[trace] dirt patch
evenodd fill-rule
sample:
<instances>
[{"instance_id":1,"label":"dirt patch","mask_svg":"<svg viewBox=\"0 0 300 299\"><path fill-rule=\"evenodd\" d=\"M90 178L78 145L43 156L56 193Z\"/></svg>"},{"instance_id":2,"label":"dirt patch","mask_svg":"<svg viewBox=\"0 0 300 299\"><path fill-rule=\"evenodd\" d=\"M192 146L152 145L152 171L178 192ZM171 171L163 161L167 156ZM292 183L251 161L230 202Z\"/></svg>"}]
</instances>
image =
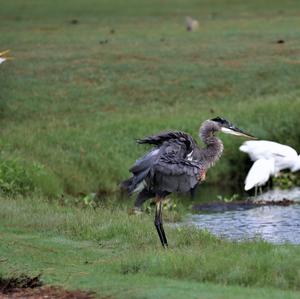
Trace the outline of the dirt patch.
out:
<instances>
[{"instance_id":1,"label":"dirt patch","mask_svg":"<svg viewBox=\"0 0 300 299\"><path fill-rule=\"evenodd\" d=\"M115 57L117 61L125 62L132 61L153 62L160 62L160 60L158 57L152 56L147 56L139 54L125 54L121 53L123 54L117 54Z\"/></svg>"},{"instance_id":2,"label":"dirt patch","mask_svg":"<svg viewBox=\"0 0 300 299\"><path fill-rule=\"evenodd\" d=\"M50 286L42 286L42 282L39 275L35 277L30 277L23 275L16 278L10 278L0 279L0 299L11 299L15 298L32 299L41 299L45 298L54 299L91 299L95 298L95 294L91 292L73 291L67 291L60 287Z\"/></svg>"},{"instance_id":3,"label":"dirt patch","mask_svg":"<svg viewBox=\"0 0 300 299\"><path fill-rule=\"evenodd\" d=\"M33 288L40 287L42 286L42 282L40 279L40 275L34 277L30 277L25 275L22 275L18 277L6 278L0 278L0 293L7 293L14 289Z\"/></svg>"},{"instance_id":4,"label":"dirt patch","mask_svg":"<svg viewBox=\"0 0 300 299\"><path fill-rule=\"evenodd\" d=\"M1 294L0 292L0 299L12 299L16 298L29 299L42 299L46 298L51 299L92 299L96 297L93 293L89 293L80 291L68 291L63 289L59 287L49 286L43 286L45 287L40 287L32 289L28 288L24 289L15 289L6 294Z\"/></svg>"}]
</instances>

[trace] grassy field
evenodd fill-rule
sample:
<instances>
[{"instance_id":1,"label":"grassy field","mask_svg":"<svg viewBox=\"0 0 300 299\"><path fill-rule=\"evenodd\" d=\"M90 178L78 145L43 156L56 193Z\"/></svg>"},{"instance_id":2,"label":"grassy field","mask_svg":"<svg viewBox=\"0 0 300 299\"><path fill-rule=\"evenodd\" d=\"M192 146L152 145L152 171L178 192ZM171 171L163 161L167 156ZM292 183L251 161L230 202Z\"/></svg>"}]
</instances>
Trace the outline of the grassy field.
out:
<instances>
[{"instance_id":1,"label":"grassy field","mask_svg":"<svg viewBox=\"0 0 300 299\"><path fill-rule=\"evenodd\" d=\"M296 1L267 1L202 1L136 1L44 1L24 0L3 2L0 13L1 49L10 48L15 59L2 65L0 74L1 98L1 160L18 164L17 168L34 169L26 174L29 183L45 195L54 196L63 192L74 195L96 192L103 194L115 192L120 181L128 176L128 168L145 148L135 144L134 139L168 129L177 129L187 131L197 138L198 127L202 121L218 115L223 116L259 137L279 141L300 149L299 90L300 21L297 14L300 4ZM241 184L245 174L245 156L237 150L243 140L224 136L225 150L223 158L208 175L208 183ZM185 15L192 15L200 21L200 29L196 32L186 32L184 22ZM41 175L34 175L36 168L43 170ZM277 44L278 39L283 39L285 44Z\"/></svg>"},{"instance_id":2,"label":"grassy field","mask_svg":"<svg viewBox=\"0 0 300 299\"><path fill-rule=\"evenodd\" d=\"M272 245L261 241L236 243L218 239L205 232L186 227L177 228L165 227L170 241L170 247L167 251L162 249L153 226L152 216L128 216L125 207L104 208L95 211L49 204L39 198L14 200L1 198L0 223L0 234L1 238L0 249L0 276L9 277L24 273L31 275L42 274L42 279L45 283L63 286L64 288L90 290L96 291L99 297L112 298L231 298L299 298L300 272L300 246L284 245Z\"/></svg>"},{"instance_id":3,"label":"grassy field","mask_svg":"<svg viewBox=\"0 0 300 299\"><path fill-rule=\"evenodd\" d=\"M0 16L0 50L10 49L15 59L0 65L0 237L0 276L15 276L20 273L41 274L47 284L58 284L68 288L93 289L100 297L123 298L256 298L299 298L300 274L300 247L290 245L273 245L260 241L235 243L215 238L207 232L185 227L172 227L171 223L165 227L170 241L170 249L165 251L161 249L153 224L153 215L129 216L127 212L128 202L118 202L118 183L129 175L128 168L147 148L135 145L135 139L167 129L185 130L196 138L201 121L217 116L223 116L257 137L286 143L300 150L300 86L299 82L300 64L300 2L293 0L279 1L208 0L96 1L70 0L62 1L14 0L1 3ZM242 184L247 170L246 157L237 150L243 139L223 135L225 150L222 159L208 174L208 183L238 186ZM71 204L94 192L102 199L107 198L97 209L81 209ZM184 20L187 15L197 18L200 24L198 32L186 32Z\"/></svg>"}]
</instances>

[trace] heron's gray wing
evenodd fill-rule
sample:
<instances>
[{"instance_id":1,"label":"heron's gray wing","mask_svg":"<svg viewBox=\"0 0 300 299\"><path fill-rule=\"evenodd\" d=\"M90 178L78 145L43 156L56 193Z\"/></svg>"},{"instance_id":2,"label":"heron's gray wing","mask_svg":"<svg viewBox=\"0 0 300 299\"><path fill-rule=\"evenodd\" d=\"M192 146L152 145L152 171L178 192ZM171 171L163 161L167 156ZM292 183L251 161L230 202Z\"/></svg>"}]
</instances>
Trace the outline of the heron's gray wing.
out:
<instances>
[{"instance_id":1,"label":"heron's gray wing","mask_svg":"<svg viewBox=\"0 0 300 299\"><path fill-rule=\"evenodd\" d=\"M148 175L155 162L159 156L159 149L157 148L153 148L146 154L135 162L135 163L130 169L131 174L132 172L132 176L128 179L124 181L120 184L122 189L127 191L130 196L138 187L144 180Z\"/></svg>"},{"instance_id":2,"label":"heron's gray wing","mask_svg":"<svg viewBox=\"0 0 300 299\"><path fill-rule=\"evenodd\" d=\"M167 132L155 136L147 137L138 142L157 145L145 155L136 161L135 165L130 170L133 175L131 178L123 182L123 186L130 193L137 189L135 188L146 179L149 185L154 186L155 184L156 191L167 190L171 190L170 186L173 186L173 191L170 192L181 190L188 188L194 187L197 182L197 175L199 172L199 168L196 162L188 160L196 146L196 144L190 135L182 132ZM178 184L182 185L184 181L184 188L178 187ZM168 184L169 188L163 188Z\"/></svg>"},{"instance_id":3,"label":"heron's gray wing","mask_svg":"<svg viewBox=\"0 0 300 299\"><path fill-rule=\"evenodd\" d=\"M158 148L153 148L146 154L142 157L140 159L136 160L135 164L130 168L130 172L131 172L134 174L136 174L151 168L156 160L157 160L160 154L160 149Z\"/></svg>"},{"instance_id":4,"label":"heron's gray wing","mask_svg":"<svg viewBox=\"0 0 300 299\"><path fill-rule=\"evenodd\" d=\"M170 140L172 141L165 142L161 149L160 155L156 161L151 169L151 175L155 180L155 185L158 186L161 190L171 192L186 192L195 187L199 181L199 176L204 169L200 162L187 159L187 149L184 143L183 143L178 140Z\"/></svg>"},{"instance_id":5,"label":"heron's gray wing","mask_svg":"<svg viewBox=\"0 0 300 299\"><path fill-rule=\"evenodd\" d=\"M188 134L184 132L178 131L170 131L168 132L163 132L156 135L146 137L142 139L137 140L138 143L143 144L152 144L158 146L160 146L166 142L173 141L178 141L179 143L183 143L186 147L187 151L190 151L194 149L197 145L196 141Z\"/></svg>"},{"instance_id":6,"label":"heron's gray wing","mask_svg":"<svg viewBox=\"0 0 300 299\"><path fill-rule=\"evenodd\" d=\"M200 172L200 171L204 169L199 164L198 162L189 161L182 159L171 160L164 158L166 157L162 157L155 163L154 168L155 170L160 172L166 175L182 175L184 174L190 176L198 176Z\"/></svg>"},{"instance_id":7,"label":"heron's gray wing","mask_svg":"<svg viewBox=\"0 0 300 299\"><path fill-rule=\"evenodd\" d=\"M136 176L145 176L150 170L154 171L157 167L166 174L174 174L174 175L186 172L191 175L192 167L195 163L186 159L185 159L189 153L187 147L185 143L178 139L174 139L172 140L166 141L160 146L153 148L146 154L135 162L135 164L130 168L130 172L131 172ZM184 171L184 166L187 167ZM165 170L162 169L164 166Z\"/></svg>"}]
</instances>

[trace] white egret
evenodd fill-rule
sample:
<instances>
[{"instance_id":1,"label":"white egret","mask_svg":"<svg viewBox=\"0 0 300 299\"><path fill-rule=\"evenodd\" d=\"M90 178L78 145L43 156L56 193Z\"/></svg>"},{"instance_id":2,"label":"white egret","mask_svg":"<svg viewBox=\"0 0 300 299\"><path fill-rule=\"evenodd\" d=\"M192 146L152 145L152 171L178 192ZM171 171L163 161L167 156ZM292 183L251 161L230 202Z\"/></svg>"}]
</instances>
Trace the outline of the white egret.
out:
<instances>
[{"instance_id":1,"label":"white egret","mask_svg":"<svg viewBox=\"0 0 300 299\"><path fill-rule=\"evenodd\" d=\"M245 191L247 191L255 187L255 198L257 194L257 188L260 187L260 191L262 194L261 186L262 186L269 180L270 176L274 175L275 173L275 162L274 158L268 159L261 158L261 159L256 160L250 169L245 180Z\"/></svg>"},{"instance_id":2,"label":"white egret","mask_svg":"<svg viewBox=\"0 0 300 299\"><path fill-rule=\"evenodd\" d=\"M256 161L260 159L274 159L274 175L276 176L280 171L284 169L288 169L292 172L296 172L296 171L300 170L300 157L297 153L296 150L289 146L281 144L276 142L263 140L256 140L258 141L252 140L254 141L247 141L242 144L239 149L243 152L247 153L252 161Z\"/></svg>"}]
</instances>

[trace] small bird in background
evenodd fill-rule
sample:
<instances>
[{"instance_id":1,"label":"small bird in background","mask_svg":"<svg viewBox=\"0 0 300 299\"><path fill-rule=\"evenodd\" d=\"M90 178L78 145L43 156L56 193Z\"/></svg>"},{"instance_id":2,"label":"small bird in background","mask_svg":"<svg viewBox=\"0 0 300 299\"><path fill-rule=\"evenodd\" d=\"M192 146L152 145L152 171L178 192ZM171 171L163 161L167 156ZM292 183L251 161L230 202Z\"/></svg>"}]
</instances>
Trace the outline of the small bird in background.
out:
<instances>
[{"instance_id":1,"label":"small bird in background","mask_svg":"<svg viewBox=\"0 0 300 299\"><path fill-rule=\"evenodd\" d=\"M186 22L186 27L187 31L196 31L199 27L199 22L191 17L187 16L185 20Z\"/></svg>"},{"instance_id":2,"label":"small bird in background","mask_svg":"<svg viewBox=\"0 0 300 299\"><path fill-rule=\"evenodd\" d=\"M276 142L263 140L250 140L252 141L247 141L242 144L239 149L243 152L247 153L252 161L256 161L260 159L274 159L275 175L276 177L281 170L288 169L292 172L300 171L300 157L296 151L296 150L289 146L281 144Z\"/></svg>"},{"instance_id":3,"label":"small bird in background","mask_svg":"<svg viewBox=\"0 0 300 299\"><path fill-rule=\"evenodd\" d=\"M10 50L6 50L2 52L0 52L0 64L7 60L9 60L14 59L10 56L9 55Z\"/></svg>"},{"instance_id":4,"label":"small bird in background","mask_svg":"<svg viewBox=\"0 0 300 299\"><path fill-rule=\"evenodd\" d=\"M262 186L267 183L270 177L271 176L275 175L275 162L274 158L266 159L263 158L256 160L250 169L245 180L245 188L244 186L245 191L247 191L255 187L255 198L257 195L257 190L259 187L261 195L262 193Z\"/></svg>"}]
</instances>

